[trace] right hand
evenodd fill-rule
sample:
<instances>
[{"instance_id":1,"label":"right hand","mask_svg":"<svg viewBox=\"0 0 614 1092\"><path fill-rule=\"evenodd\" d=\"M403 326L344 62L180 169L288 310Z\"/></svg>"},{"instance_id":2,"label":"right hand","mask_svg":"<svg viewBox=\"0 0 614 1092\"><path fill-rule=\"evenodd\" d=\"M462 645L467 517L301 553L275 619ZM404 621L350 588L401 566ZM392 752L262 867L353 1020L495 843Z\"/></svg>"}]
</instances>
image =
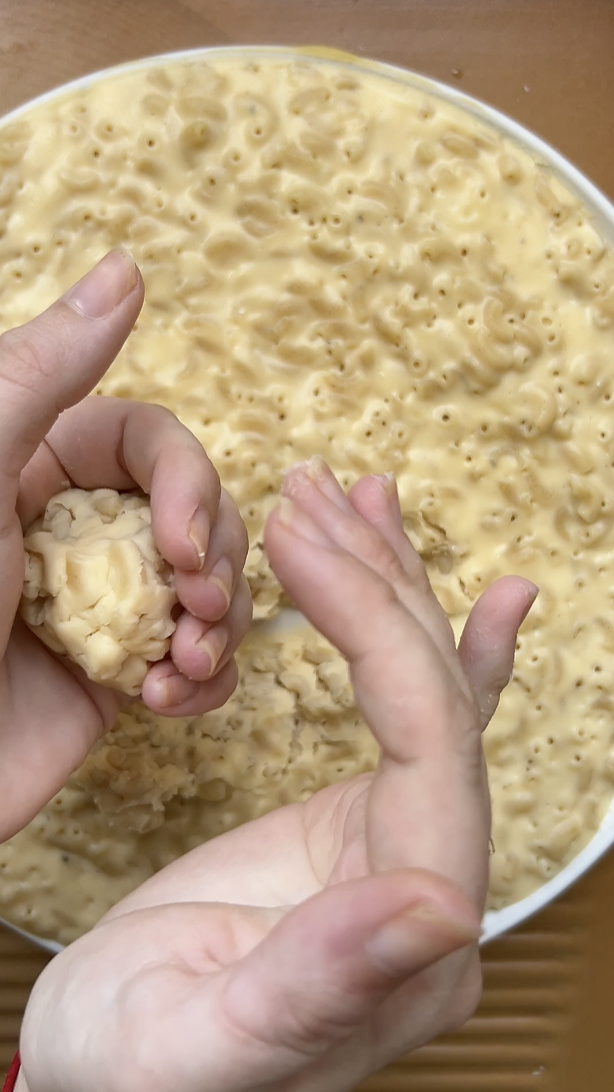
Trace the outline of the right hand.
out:
<instances>
[{"instance_id":1,"label":"right hand","mask_svg":"<svg viewBox=\"0 0 614 1092\"><path fill-rule=\"evenodd\" d=\"M286 505L269 519L265 544L274 569L292 600L348 659L357 702L383 749L377 772L327 787L304 803L282 808L205 844L162 871L125 899L93 930L52 961L39 979L27 1008L22 1037L24 1071L21 1089L37 1092L297 1092L347 1092L370 1073L470 1017L481 993L477 942L487 889L490 809L480 736L511 673L517 631L538 590L520 578L504 578L485 592L470 614L458 652L448 623L431 590L423 565L403 532L397 493L391 482L373 477L361 480L346 497L327 467L317 464L293 470L285 481Z\"/></svg>"}]
</instances>

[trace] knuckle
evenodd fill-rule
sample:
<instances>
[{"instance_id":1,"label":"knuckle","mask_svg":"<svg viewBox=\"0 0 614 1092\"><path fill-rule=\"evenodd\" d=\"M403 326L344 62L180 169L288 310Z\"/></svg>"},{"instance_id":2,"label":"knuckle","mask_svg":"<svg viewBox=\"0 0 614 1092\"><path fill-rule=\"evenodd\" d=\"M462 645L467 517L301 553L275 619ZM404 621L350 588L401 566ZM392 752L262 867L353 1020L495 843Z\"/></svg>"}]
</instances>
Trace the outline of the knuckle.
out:
<instances>
[{"instance_id":1,"label":"knuckle","mask_svg":"<svg viewBox=\"0 0 614 1092\"><path fill-rule=\"evenodd\" d=\"M242 576L239 581L226 616L228 631L228 647L235 651L249 630L253 615L253 606L251 592L246 579Z\"/></svg>"},{"instance_id":2,"label":"knuckle","mask_svg":"<svg viewBox=\"0 0 614 1092\"><path fill-rule=\"evenodd\" d=\"M219 509L220 516L227 520L229 529L232 535L233 548L237 555L237 559L241 568L245 562L249 548L249 538L247 528L236 503L226 490L222 488Z\"/></svg>"},{"instance_id":3,"label":"knuckle","mask_svg":"<svg viewBox=\"0 0 614 1092\"><path fill-rule=\"evenodd\" d=\"M242 570L245 565L249 551L250 546L248 533L246 528L244 526L242 535L242 539L239 552L239 568Z\"/></svg>"},{"instance_id":4,"label":"knuckle","mask_svg":"<svg viewBox=\"0 0 614 1092\"><path fill-rule=\"evenodd\" d=\"M512 669L509 664L496 664L491 672L485 689L490 700L496 703L503 691L511 681Z\"/></svg>"},{"instance_id":5,"label":"knuckle","mask_svg":"<svg viewBox=\"0 0 614 1092\"><path fill-rule=\"evenodd\" d=\"M220 499L223 494L219 475L202 444L194 434L177 416L170 408L157 403L138 403L138 422L140 427L149 431L161 434L170 441L169 450L198 462L198 475L205 483L207 491L207 501L219 506Z\"/></svg>"},{"instance_id":6,"label":"knuckle","mask_svg":"<svg viewBox=\"0 0 614 1092\"><path fill-rule=\"evenodd\" d=\"M47 378L53 369L46 355L35 338L25 335L20 330L9 330L0 335L0 376L16 386L28 392L34 390L40 382L41 378Z\"/></svg>"},{"instance_id":7,"label":"knuckle","mask_svg":"<svg viewBox=\"0 0 614 1092\"><path fill-rule=\"evenodd\" d=\"M249 534L246 525L239 514L240 538L240 544L241 566L244 565L249 549Z\"/></svg>"},{"instance_id":8,"label":"knuckle","mask_svg":"<svg viewBox=\"0 0 614 1092\"><path fill-rule=\"evenodd\" d=\"M230 1029L233 1038L238 1038L250 1046L254 1044L273 1050L286 1049L308 1057L321 1050L317 1013L313 1022L305 1011L303 1001L285 996L283 1006L265 1001L262 1009L258 1015L246 1012L242 1004L237 1005L231 991L227 988L221 994L217 1017Z\"/></svg>"},{"instance_id":9,"label":"knuckle","mask_svg":"<svg viewBox=\"0 0 614 1092\"><path fill-rule=\"evenodd\" d=\"M247 632L251 624L253 616L253 604L250 586L246 577L243 574L240 579L238 591L241 605L241 612L240 626L241 630Z\"/></svg>"},{"instance_id":10,"label":"knuckle","mask_svg":"<svg viewBox=\"0 0 614 1092\"><path fill-rule=\"evenodd\" d=\"M338 1013L335 1005L317 1004L315 999L298 996L287 1000L283 1022L279 1028L279 1038L284 1046L293 1051L308 1056L320 1053L331 1044L342 1042L350 1036L355 1027L355 1020L344 1018L342 1014Z\"/></svg>"},{"instance_id":11,"label":"knuckle","mask_svg":"<svg viewBox=\"0 0 614 1092\"><path fill-rule=\"evenodd\" d=\"M169 408L156 403L139 403L138 408L144 424L153 429L163 429L168 426L174 428L185 428L179 421L175 414Z\"/></svg>"},{"instance_id":12,"label":"knuckle","mask_svg":"<svg viewBox=\"0 0 614 1092\"><path fill-rule=\"evenodd\" d=\"M371 581L370 586L363 599L363 607L368 614L373 617L384 617L391 611L397 612L405 609L401 603L391 582L382 577L379 573L371 572Z\"/></svg>"},{"instance_id":13,"label":"knuckle","mask_svg":"<svg viewBox=\"0 0 614 1092\"><path fill-rule=\"evenodd\" d=\"M432 595L437 598L433 590L425 563L421 557L414 551L412 546L413 556L406 558L405 570L413 584L425 595ZM439 601L437 601L440 607Z\"/></svg>"},{"instance_id":14,"label":"knuckle","mask_svg":"<svg viewBox=\"0 0 614 1092\"><path fill-rule=\"evenodd\" d=\"M430 587L430 581L428 575L424 558L430 556L428 550L421 548L413 542L409 533L405 529L404 534L404 561L406 570L411 573L412 579L422 582Z\"/></svg>"},{"instance_id":15,"label":"knuckle","mask_svg":"<svg viewBox=\"0 0 614 1092\"><path fill-rule=\"evenodd\" d=\"M392 547L375 527L365 523L361 523L355 533L355 543L356 551L363 561L376 571L386 582L393 585L402 580L405 574L400 559Z\"/></svg>"},{"instance_id":16,"label":"knuckle","mask_svg":"<svg viewBox=\"0 0 614 1092\"><path fill-rule=\"evenodd\" d=\"M215 682L215 698L210 708L221 708L229 699L233 694L237 687L239 679L239 675L238 666L234 655L230 660L221 664L218 672L215 672L211 679L212 683Z\"/></svg>"},{"instance_id":17,"label":"knuckle","mask_svg":"<svg viewBox=\"0 0 614 1092\"><path fill-rule=\"evenodd\" d=\"M344 1017L338 1003L338 993L333 985L329 996L305 987L301 988L300 983L296 982L293 989L283 991L283 1000L277 991L264 1002L262 1011L256 1016L246 1012L242 1004L238 1007L227 990L222 993L219 1011L225 1023L244 1040L277 1050L285 1050L307 1059L320 1055L330 1046L348 1039L356 1028L356 1021L350 1017Z\"/></svg>"}]
</instances>

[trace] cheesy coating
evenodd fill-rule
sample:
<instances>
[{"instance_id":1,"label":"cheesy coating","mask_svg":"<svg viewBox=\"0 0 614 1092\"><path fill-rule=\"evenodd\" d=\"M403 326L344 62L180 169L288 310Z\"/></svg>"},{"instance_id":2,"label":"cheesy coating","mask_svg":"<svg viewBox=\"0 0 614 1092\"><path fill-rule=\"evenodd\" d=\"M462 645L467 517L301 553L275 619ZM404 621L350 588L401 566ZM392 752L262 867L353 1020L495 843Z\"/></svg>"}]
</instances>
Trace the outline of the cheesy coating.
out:
<instances>
[{"instance_id":1,"label":"cheesy coating","mask_svg":"<svg viewBox=\"0 0 614 1092\"><path fill-rule=\"evenodd\" d=\"M155 547L151 526L151 512L147 498L133 494L121 495L113 489L84 490L70 489L51 498L42 517L31 526L24 537L25 577L20 613L32 630L56 653L68 656L84 670L90 679L133 696L139 695L149 665L165 657L175 625L171 612L177 602L171 570Z\"/></svg>"},{"instance_id":2,"label":"cheesy coating","mask_svg":"<svg viewBox=\"0 0 614 1092\"><path fill-rule=\"evenodd\" d=\"M112 731L100 742L69 784L28 828L0 847L0 898L3 913L15 924L66 944L90 927L116 902L155 871L204 841L281 805L304 799L327 785L374 769L378 754L376 742L356 710L345 660L305 623L288 631L267 633L256 626L239 651L240 682L237 691L223 709L197 718L159 718L140 704L122 713Z\"/></svg>"},{"instance_id":3,"label":"cheesy coating","mask_svg":"<svg viewBox=\"0 0 614 1092\"><path fill-rule=\"evenodd\" d=\"M98 389L102 393L156 402L170 407L203 443L245 518L251 536L248 570L258 618L272 617L280 607L280 591L262 552L262 528L288 465L318 453L347 487L365 472L395 472L406 526L457 634L480 591L501 574L517 573L537 582L542 592L520 636L513 680L485 737L494 809L490 906L498 907L524 895L567 863L594 833L611 800L614 765L610 656L614 650L614 382L611 365L614 322L614 258L576 198L516 144L458 108L375 73L298 56L293 61L250 53L119 73L39 107L0 129L0 326L9 327L34 316L117 242L130 247L145 276L146 302L136 329ZM170 845L176 808L184 824L172 850L181 853L209 820L211 802L192 794L191 766L163 758L156 742L167 728L136 711L128 725L121 719L111 765L134 759L130 733L143 741L134 776L109 779L105 751L96 752L72 788L1 853L12 855L6 871L17 876L27 843L51 853L59 814L99 832L96 865L85 851L78 868L111 872L124 890L162 862L153 845ZM225 771L242 745L234 734L218 752L207 749L207 775L231 791L224 815L232 824L277 804L277 792L227 785ZM273 770L283 768L273 727L261 737ZM313 755L313 786L334 775ZM14 921L20 903L0 893L0 903ZM277 672L269 672L270 704L280 700ZM92 793L114 822L113 829L95 807ZM85 928L81 906L70 928ZM40 883L51 856L37 866ZM114 866L126 846L125 869Z\"/></svg>"}]
</instances>

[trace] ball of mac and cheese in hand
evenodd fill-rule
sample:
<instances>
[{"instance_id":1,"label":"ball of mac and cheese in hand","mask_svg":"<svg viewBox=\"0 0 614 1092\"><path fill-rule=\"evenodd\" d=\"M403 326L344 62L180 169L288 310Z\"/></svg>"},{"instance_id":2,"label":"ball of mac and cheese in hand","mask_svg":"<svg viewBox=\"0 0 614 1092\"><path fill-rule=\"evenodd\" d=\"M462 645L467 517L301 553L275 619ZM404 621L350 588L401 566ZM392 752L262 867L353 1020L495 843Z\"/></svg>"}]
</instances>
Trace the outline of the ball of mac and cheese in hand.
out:
<instances>
[{"instance_id":1,"label":"ball of mac and cheese in hand","mask_svg":"<svg viewBox=\"0 0 614 1092\"><path fill-rule=\"evenodd\" d=\"M28 625L50 649L75 661L90 679L133 696L139 694L149 666L166 655L175 626L172 614L177 598L174 590L172 569L159 554L154 543L148 499L138 494L120 494L110 488L86 491L72 488L50 499L44 515L29 528L24 536L25 558L25 578L20 613Z\"/></svg>"}]
</instances>

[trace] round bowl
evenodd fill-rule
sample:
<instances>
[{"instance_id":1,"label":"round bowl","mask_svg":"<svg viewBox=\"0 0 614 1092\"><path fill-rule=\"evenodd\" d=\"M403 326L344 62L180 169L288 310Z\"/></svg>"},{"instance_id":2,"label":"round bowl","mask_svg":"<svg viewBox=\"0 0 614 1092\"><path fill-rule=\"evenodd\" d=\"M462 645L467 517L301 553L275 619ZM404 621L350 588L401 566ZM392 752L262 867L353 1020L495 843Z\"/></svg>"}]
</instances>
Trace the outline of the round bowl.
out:
<instances>
[{"instance_id":1,"label":"round bowl","mask_svg":"<svg viewBox=\"0 0 614 1092\"><path fill-rule=\"evenodd\" d=\"M310 58L322 65L343 64L362 71L368 70L394 82L400 82L461 108L514 141L540 165L545 167L579 198L600 234L614 247L614 206L603 193L568 160L542 139L508 116L451 86L399 67L361 58L324 47L297 48L253 46L201 48L157 55L92 73L63 85L22 105L1 118L2 122L15 120L35 106L58 99L71 92L86 88L113 75L184 60L193 61L219 55L244 57L248 55L275 57L279 59ZM489 911L485 915L481 943L486 943L518 926L557 898L589 870L614 845L614 799L599 828L590 841L566 867L527 897L502 909ZM0 918L13 931L53 955L63 947L52 941L38 937L14 926Z\"/></svg>"}]
</instances>

